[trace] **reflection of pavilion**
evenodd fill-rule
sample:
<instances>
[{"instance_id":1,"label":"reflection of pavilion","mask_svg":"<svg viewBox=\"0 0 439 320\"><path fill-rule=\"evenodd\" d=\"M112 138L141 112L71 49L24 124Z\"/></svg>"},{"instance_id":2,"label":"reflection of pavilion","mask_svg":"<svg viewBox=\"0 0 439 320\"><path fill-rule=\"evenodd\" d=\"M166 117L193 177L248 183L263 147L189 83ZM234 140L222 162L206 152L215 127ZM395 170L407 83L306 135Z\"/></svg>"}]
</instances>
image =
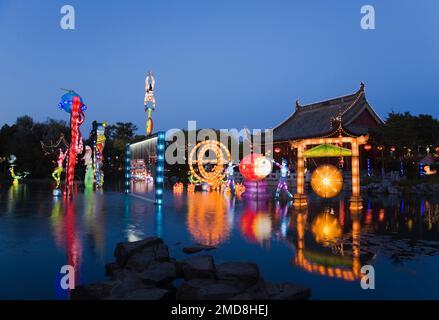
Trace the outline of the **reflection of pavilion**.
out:
<instances>
[{"instance_id":1,"label":"reflection of pavilion","mask_svg":"<svg viewBox=\"0 0 439 320\"><path fill-rule=\"evenodd\" d=\"M352 258L346 258L346 256L337 254L343 251L343 244L337 243L337 238L342 234L336 229L341 226L334 226L335 221L335 217L327 218L324 217L330 213L324 212L315 218L313 224L313 232L317 241L321 240L322 235L326 237L324 242L327 246L332 240L332 247L336 254L329 256L313 250L306 249L305 242L305 238L306 222L308 214L307 209L297 211L296 227L297 231L297 250L295 260L295 264L303 268L309 272L317 273L323 276L333 277L351 281L361 278L360 245L360 226L359 215L355 213L352 214Z\"/></svg>"}]
</instances>

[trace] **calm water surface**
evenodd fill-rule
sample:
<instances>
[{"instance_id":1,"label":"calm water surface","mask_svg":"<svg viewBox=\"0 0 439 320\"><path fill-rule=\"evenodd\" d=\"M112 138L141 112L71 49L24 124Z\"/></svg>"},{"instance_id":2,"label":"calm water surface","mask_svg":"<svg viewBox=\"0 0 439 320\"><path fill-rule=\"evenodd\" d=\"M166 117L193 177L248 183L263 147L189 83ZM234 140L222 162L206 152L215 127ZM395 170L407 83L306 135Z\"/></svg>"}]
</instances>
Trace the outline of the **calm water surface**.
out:
<instances>
[{"instance_id":1,"label":"calm water surface","mask_svg":"<svg viewBox=\"0 0 439 320\"><path fill-rule=\"evenodd\" d=\"M218 247L210 252L218 262L234 260L257 262L265 279L272 281L291 281L312 288L312 299L360 299L439 298L439 199L400 198L384 196L365 199L365 209L359 214L350 213L348 207L348 195L327 201L311 197L309 209L297 211L287 201L259 203L231 199L219 193L174 194L170 191L165 193L165 205L160 209L144 199L148 193L141 196L120 194L117 186L107 186L104 191L85 192L79 188L72 201L53 198L50 184L29 183L16 186L0 184L0 299L64 299L69 297L57 285L61 266L67 264L75 265L79 284L105 280L104 264L112 260L115 244L120 241L135 241L151 235L161 236L169 246L171 255L183 259L182 247L199 243ZM376 290L362 290L360 284L360 267L366 263L375 267ZM136 191L148 191L143 187Z\"/></svg>"}]
</instances>

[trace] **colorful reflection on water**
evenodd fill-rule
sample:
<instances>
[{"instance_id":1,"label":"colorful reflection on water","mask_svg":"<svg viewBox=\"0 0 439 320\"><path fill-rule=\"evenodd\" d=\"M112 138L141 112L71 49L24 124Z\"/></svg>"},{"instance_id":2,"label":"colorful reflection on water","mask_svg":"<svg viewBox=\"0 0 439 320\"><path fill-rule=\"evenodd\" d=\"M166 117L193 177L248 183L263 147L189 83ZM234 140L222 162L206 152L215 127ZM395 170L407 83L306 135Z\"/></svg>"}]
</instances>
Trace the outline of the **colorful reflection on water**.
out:
<instances>
[{"instance_id":1,"label":"colorful reflection on water","mask_svg":"<svg viewBox=\"0 0 439 320\"><path fill-rule=\"evenodd\" d=\"M50 187L43 184L25 184L14 186L0 186L0 281L3 285L0 289L0 298L66 298L69 294L61 293L56 283L60 267L66 263L74 266L78 283L87 283L105 280L104 264L113 260L114 245L120 241L135 241L151 235L162 236L170 247L171 254L177 258L183 258L182 247L197 244L218 247L210 252L217 261L244 260L258 263L265 278L274 281L293 281L312 288L314 298L439 298L439 276L436 272L439 261L439 199L424 199L391 197L371 198L365 200L365 208L360 212L350 212L345 198L324 201L311 197L308 209L296 210L291 203L270 201L260 202L240 200L218 192L166 193L164 206L155 206L149 199L153 188L144 184L133 186L134 194L128 195L110 190L81 192L81 186L71 201L51 196ZM366 264L375 266L377 276L377 290L368 293L360 288L361 267Z\"/></svg>"}]
</instances>

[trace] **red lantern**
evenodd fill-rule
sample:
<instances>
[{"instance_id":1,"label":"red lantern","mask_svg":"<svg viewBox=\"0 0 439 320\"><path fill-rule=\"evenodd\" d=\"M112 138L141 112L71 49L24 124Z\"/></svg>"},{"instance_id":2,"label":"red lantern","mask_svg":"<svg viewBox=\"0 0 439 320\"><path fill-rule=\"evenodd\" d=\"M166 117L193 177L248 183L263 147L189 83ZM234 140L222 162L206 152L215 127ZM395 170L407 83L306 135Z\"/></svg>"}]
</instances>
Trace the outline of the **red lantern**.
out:
<instances>
[{"instance_id":1,"label":"red lantern","mask_svg":"<svg viewBox=\"0 0 439 320\"><path fill-rule=\"evenodd\" d=\"M262 154L249 154L242 159L239 166L239 169L242 175L246 180L253 181L259 181L265 178L269 174L271 173L272 167L271 161Z\"/></svg>"},{"instance_id":2,"label":"red lantern","mask_svg":"<svg viewBox=\"0 0 439 320\"><path fill-rule=\"evenodd\" d=\"M371 150L372 148L373 147L369 144L365 144L367 145L364 145L364 149L367 151Z\"/></svg>"},{"instance_id":3,"label":"red lantern","mask_svg":"<svg viewBox=\"0 0 439 320\"><path fill-rule=\"evenodd\" d=\"M396 150L396 148L395 147L391 147L390 150L391 152L395 152Z\"/></svg>"},{"instance_id":4,"label":"red lantern","mask_svg":"<svg viewBox=\"0 0 439 320\"><path fill-rule=\"evenodd\" d=\"M281 152L281 148L280 147L276 147L274 150L275 153L280 153Z\"/></svg>"}]
</instances>

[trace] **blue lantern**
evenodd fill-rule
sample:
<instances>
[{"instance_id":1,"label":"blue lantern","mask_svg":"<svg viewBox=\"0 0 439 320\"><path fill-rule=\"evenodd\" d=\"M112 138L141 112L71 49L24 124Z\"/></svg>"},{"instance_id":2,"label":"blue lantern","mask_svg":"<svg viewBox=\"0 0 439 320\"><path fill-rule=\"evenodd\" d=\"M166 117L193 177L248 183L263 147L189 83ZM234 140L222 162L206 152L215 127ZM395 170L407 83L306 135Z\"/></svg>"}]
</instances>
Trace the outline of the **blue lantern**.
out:
<instances>
[{"instance_id":1,"label":"blue lantern","mask_svg":"<svg viewBox=\"0 0 439 320\"><path fill-rule=\"evenodd\" d=\"M61 101L59 102L58 107L62 110L66 111L67 113L71 113L72 109L73 99L75 96L79 97L81 104L81 110L84 111L88 108L84 105L82 97L77 94L77 93L73 91L69 91L61 97Z\"/></svg>"}]
</instances>

